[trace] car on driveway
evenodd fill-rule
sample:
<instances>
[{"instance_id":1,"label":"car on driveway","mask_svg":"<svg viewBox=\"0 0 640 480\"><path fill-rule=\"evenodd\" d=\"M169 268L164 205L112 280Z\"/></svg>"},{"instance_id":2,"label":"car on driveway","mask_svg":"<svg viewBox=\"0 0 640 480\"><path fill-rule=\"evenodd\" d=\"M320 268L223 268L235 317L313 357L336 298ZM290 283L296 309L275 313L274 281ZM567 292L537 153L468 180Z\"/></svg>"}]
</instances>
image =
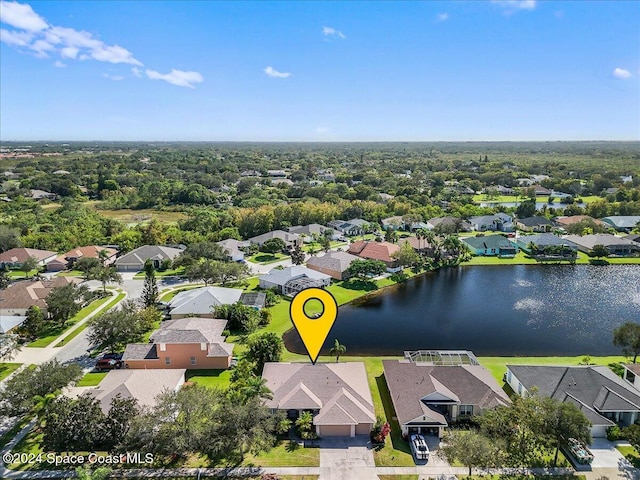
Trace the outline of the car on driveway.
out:
<instances>
[{"instance_id":1,"label":"car on driveway","mask_svg":"<svg viewBox=\"0 0 640 480\"><path fill-rule=\"evenodd\" d=\"M107 354L99 358L94 368L99 371L117 369L121 368L123 363L121 359L122 359L122 354Z\"/></svg>"},{"instance_id":2,"label":"car on driveway","mask_svg":"<svg viewBox=\"0 0 640 480\"><path fill-rule=\"evenodd\" d=\"M410 438L410 443L412 451L416 460L425 461L429 461L429 449L425 439L422 435L418 434L412 434Z\"/></svg>"}]
</instances>

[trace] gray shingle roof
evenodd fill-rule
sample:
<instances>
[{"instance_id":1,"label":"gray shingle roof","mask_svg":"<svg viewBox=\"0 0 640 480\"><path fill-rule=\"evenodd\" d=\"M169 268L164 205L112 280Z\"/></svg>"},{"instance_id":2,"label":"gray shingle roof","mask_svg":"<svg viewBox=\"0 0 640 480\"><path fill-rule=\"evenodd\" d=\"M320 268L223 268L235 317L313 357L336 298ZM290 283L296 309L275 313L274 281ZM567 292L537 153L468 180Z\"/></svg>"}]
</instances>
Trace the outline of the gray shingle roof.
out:
<instances>
[{"instance_id":1,"label":"gray shingle roof","mask_svg":"<svg viewBox=\"0 0 640 480\"><path fill-rule=\"evenodd\" d=\"M151 360L158 359L157 348L155 344L148 344L128 344L125 349L122 359L123 361L130 360Z\"/></svg>"},{"instance_id":2,"label":"gray shingle roof","mask_svg":"<svg viewBox=\"0 0 640 480\"><path fill-rule=\"evenodd\" d=\"M171 315L197 315L210 314L216 306L231 304L238 302L240 299L243 291L239 289L209 286L184 291L177 294L169 303Z\"/></svg>"},{"instance_id":3,"label":"gray shingle roof","mask_svg":"<svg viewBox=\"0 0 640 480\"><path fill-rule=\"evenodd\" d=\"M185 318L181 319L173 320L163 322L160 328L151 334L151 338L154 343L214 343L224 341L221 335L227 325L227 320L221 319L199 318Z\"/></svg>"},{"instance_id":4,"label":"gray shingle roof","mask_svg":"<svg viewBox=\"0 0 640 480\"><path fill-rule=\"evenodd\" d=\"M428 416L435 421L441 422L441 415L431 409L422 398L435 395L447 398L454 402L466 405L477 405L483 409L509 404L510 400L506 394L499 386L488 370L479 365L441 366L418 364L404 360L383 360L384 373L398 419L401 424L405 424L419 417Z\"/></svg>"},{"instance_id":5,"label":"gray shingle roof","mask_svg":"<svg viewBox=\"0 0 640 480\"><path fill-rule=\"evenodd\" d=\"M322 256L312 257L308 260L307 265L322 268L324 268L338 272L343 272L347 270L352 262L359 259L357 256L345 252L331 251Z\"/></svg>"},{"instance_id":6,"label":"gray shingle roof","mask_svg":"<svg viewBox=\"0 0 640 480\"><path fill-rule=\"evenodd\" d=\"M489 236L475 237L466 237L461 239L462 241L471 246L475 249L514 249L515 245L510 241L506 238L500 235L487 235Z\"/></svg>"},{"instance_id":7,"label":"gray shingle roof","mask_svg":"<svg viewBox=\"0 0 640 480\"><path fill-rule=\"evenodd\" d=\"M299 265L292 266L282 269L274 269L267 273L259 276L259 279L263 279L276 285L282 286L292 279L304 276L313 279L328 280L330 276Z\"/></svg>"},{"instance_id":8,"label":"gray shingle roof","mask_svg":"<svg viewBox=\"0 0 640 480\"><path fill-rule=\"evenodd\" d=\"M115 261L116 265L139 265L144 266L145 261L149 259L162 261L165 260L172 260L178 256L183 250L175 248L155 245L144 245L120 257Z\"/></svg>"},{"instance_id":9,"label":"gray shingle roof","mask_svg":"<svg viewBox=\"0 0 640 480\"><path fill-rule=\"evenodd\" d=\"M526 246L532 242L539 247L549 246L550 245L559 246L564 245L572 249L577 249L577 245L571 241L566 238L562 238L552 234L548 233L542 233L535 235L523 235L518 238L518 244Z\"/></svg>"},{"instance_id":10,"label":"gray shingle roof","mask_svg":"<svg viewBox=\"0 0 640 480\"><path fill-rule=\"evenodd\" d=\"M548 226L552 226L553 222L545 217L539 216L534 216L518 219L518 223L522 224L528 227L534 227L543 225Z\"/></svg>"},{"instance_id":11,"label":"gray shingle roof","mask_svg":"<svg viewBox=\"0 0 640 480\"><path fill-rule=\"evenodd\" d=\"M591 250L595 245L600 244L606 247L609 246L624 246L639 247L638 244L625 238L621 238L610 234L593 234L584 236L574 235L567 235L562 238L569 240L576 244L584 247Z\"/></svg>"},{"instance_id":12,"label":"gray shingle roof","mask_svg":"<svg viewBox=\"0 0 640 480\"><path fill-rule=\"evenodd\" d=\"M602 366L539 366L507 365L507 367L527 390L537 386L539 394L565 401L568 395L586 407L600 412L613 411L640 411L640 393L615 374L609 368ZM610 424L607 418L601 417L591 422L598 425L606 425Z\"/></svg>"}]
</instances>

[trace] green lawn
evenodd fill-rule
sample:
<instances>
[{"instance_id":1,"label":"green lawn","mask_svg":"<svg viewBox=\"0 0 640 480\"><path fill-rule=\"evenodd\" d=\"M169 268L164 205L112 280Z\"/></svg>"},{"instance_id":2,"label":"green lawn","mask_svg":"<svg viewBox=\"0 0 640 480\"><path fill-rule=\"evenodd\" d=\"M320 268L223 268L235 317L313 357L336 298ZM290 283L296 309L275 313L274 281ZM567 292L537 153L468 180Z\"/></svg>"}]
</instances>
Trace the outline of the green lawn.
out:
<instances>
[{"instance_id":1,"label":"green lawn","mask_svg":"<svg viewBox=\"0 0 640 480\"><path fill-rule=\"evenodd\" d=\"M231 382L230 381L232 371L228 369L224 370L218 369L207 369L197 370L187 370L185 379L189 382L193 382L199 385L207 387L220 389L227 390Z\"/></svg>"},{"instance_id":2,"label":"green lawn","mask_svg":"<svg viewBox=\"0 0 640 480\"><path fill-rule=\"evenodd\" d=\"M251 262L265 265L268 264L274 263L290 258L290 257L281 253L277 253L273 254L260 252L246 259Z\"/></svg>"},{"instance_id":3,"label":"green lawn","mask_svg":"<svg viewBox=\"0 0 640 480\"><path fill-rule=\"evenodd\" d=\"M551 264L555 262L539 262L536 260L527 256L524 252L519 251L514 258L500 258L496 256L475 256L470 259L472 260L460 263L464 266L479 265L512 265L535 264ZM607 258L606 261L610 264L640 264L640 257L616 258ZM575 264L590 264L592 258L582 252L578 252ZM564 261L563 264L567 264L569 262Z\"/></svg>"},{"instance_id":4,"label":"green lawn","mask_svg":"<svg viewBox=\"0 0 640 480\"><path fill-rule=\"evenodd\" d=\"M268 452L264 452L256 456L248 454L243 462L243 466L253 466L274 467L281 466L285 467L294 466L304 466L315 467L319 466L319 448L305 448L289 440L281 440Z\"/></svg>"},{"instance_id":5,"label":"green lawn","mask_svg":"<svg viewBox=\"0 0 640 480\"><path fill-rule=\"evenodd\" d=\"M30 278L37 274L40 270L38 269L34 269L29 272L25 277L25 275L24 271L14 270L10 270L7 274L9 278L14 279L26 278Z\"/></svg>"},{"instance_id":6,"label":"green lawn","mask_svg":"<svg viewBox=\"0 0 640 480\"><path fill-rule=\"evenodd\" d=\"M585 355L579 356L557 357L479 357L480 363L491 372L501 386L503 383L502 379L506 369L506 364L519 365L579 365ZM628 359L622 356L592 356L590 359L590 364L601 365L608 365L614 363L626 363Z\"/></svg>"},{"instance_id":7,"label":"green lawn","mask_svg":"<svg viewBox=\"0 0 640 480\"><path fill-rule=\"evenodd\" d=\"M80 387L84 387L97 386L107 374L109 372L89 372L82 377L78 382L76 386Z\"/></svg>"},{"instance_id":8,"label":"green lawn","mask_svg":"<svg viewBox=\"0 0 640 480\"><path fill-rule=\"evenodd\" d=\"M82 309L66 323L64 327L60 327L58 326L49 328L44 332L42 337L30 343L27 347L36 348L43 348L49 345L66 331L70 330L74 325L96 310L106 303L112 301L112 296L96 300ZM72 332L73 336L77 335L78 333ZM120 294L118 297L122 296L123 299L124 294Z\"/></svg>"},{"instance_id":9,"label":"green lawn","mask_svg":"<svg viewBox=\"0 0 640 480\"><path fill-rule=\"evenodd\" d=\"M75 329L68 335L55 345L55 347L61 347L70 341L88 327L90 322L86 322L81 325ZM107 304L101 312L106 312L117 304L125 297L125 293L120 293Z\"/></svg>"},{"instance_id":10,"label":"green lawn","mask_svg":"<svg viewBox=\"0 0 640 480\"><path fill-rule=\"evenodd\" d=\"M77 277L82 278L84 274L82 271L76 270L72 270L68 271L64 271L60 272L55 276L64 277Z\"/></svg>"},{"instance_id":11,"label":"green lawn","mask_svg":"<svg viewBox=\"0 0 640 480\"><path fill-rule=\"evenodd\" d=\"M640 455L636 449L632 446L616 446L617 450L636 468L640 468Z\"/></svg>"},{"instance_id":12,"label":"green lawn","mask_svg":"<svg viewBox=\"0 0 640 480\"><path fill-rule=\"evenodd\" d=\"M23 364L19 363L0 363L0 381L7 377L16 370Z\"/></svg>"}]
</instances>

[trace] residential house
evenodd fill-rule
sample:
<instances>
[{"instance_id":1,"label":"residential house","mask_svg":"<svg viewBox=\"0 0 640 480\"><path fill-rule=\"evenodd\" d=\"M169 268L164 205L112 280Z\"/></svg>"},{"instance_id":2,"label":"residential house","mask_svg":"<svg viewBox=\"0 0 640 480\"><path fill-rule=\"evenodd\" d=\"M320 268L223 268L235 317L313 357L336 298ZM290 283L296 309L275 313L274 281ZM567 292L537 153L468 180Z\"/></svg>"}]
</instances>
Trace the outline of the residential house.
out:
<instances>
[{"instance_id":1,"label":"residential house","mask_svg":"<svg viewBox=\"0 0 640 480\"><path fill-rule=\"evenodd\" d=\"M398 240L398 244L401 246L405 243L409 243L413 249L420 253L433 252L433 245L429 243L426 239L415 237L417 236L406 236L408 237L403 237Z\"/></svg>"},{"instance_id":2,"label":"residential house","mask_svg":"<svg viewBox=\"0 0 640 480\"><path fill-rule=\"evenodd\" d=\"M398 230L405 229L405 223L402 216L393 216L381 220L383 230L389 230L387 229Z\"/></svg>"},{"instance_id":3,"label":"residential house","mask_svg":"<svg viewBox=\"0 0 640 480\"><path fill-rule=\"evenodd\" d=\"M553 366L507 365L506 381L516 393L523 396L535 387L539 395L556 399L560 401L573 403L584 413L592 424L591 433L594 438L605 437L607 428L617 423L624 426L632 424L640 418L640 392L615 374L607 366Z\"/></svg>"},{"instance_id":4,"label":"residential house","mask_svg":"<svg viewBox=\"0 0 640 480\"><path fill-rule=\"evenodd\" d=\"M309 243L313 241L314 237L318 237L327 236L332 240L336 240L340 235L332 229L325 226L318 224L314 223L304 226L293 226L288 228L288 232L302 236L305 243Z\"/></svg>"},{"instance_id":5,"label":"residential house","mask_svg":"<svg viewBox=\"0 0 640 480\"><path fill-rule=\"evenodd\" d=\"M112 248L93 245L91 246L78 247L63 254L62 256L67 262L69 267L72 267L80 258L88 258L103 259L105 264L110 264L114 262L118 251Z\"/></svg>"},{"instance_id":6,"label":"residential house","mask_svg":"<svg viewBox=\"0 0 640 480\"><path fill-rule=\"evenodd\" d=\"M541 232L547 232L551 231L552 227L555 226L553 222L545 217L539 216L533 216L516 220L516 225L518 229L526 231Z\"/></svg>"},{"instance_id":7,"label":"residential house","mask_svg":"<svg viewBox=\"0 0 640 480\"><path fill-rule=\"evenodd\" d=\"M567 235L562 237L578 245L578 249L586 253L590 253L595 245L599 244L605 246L611 255L620 256L630 256L640 254L640 244L627 239L618 237L610 234L593 234L584 236L574 235Z\"/></svg>"},{"instance_id":8,"label":"residential house","mask_svg":"<svg viewBox=\"0 0 640 480\"><path fill-rule=\"evenodd\" d=\"M136 399L138 407L154 407L160 394L166 392L177 392L185 382L185 369L171 369L132 369L112 370L104 377L95 389L87 390L91 395L99 401L101 410L107 414L111 406L112 400L118 397L122 399Z\"/></svg>"},{"instance_id":9,"label":"residential house","mask_svg":"<svg viewBox=\"0 0 640 480\"><path fill-rule=\"evenodd\" d=\"M282 230L276 230L250 238L249 243L256 244L261 247L266 241L276 238L282 239L285 243L287 249L291 249L297 246L302 246L303 240L301 236L297 234L293 233L286 232Z\"/></svg>"},{"instance_id":10,"label":"residential house","mask_svg":"<svg viewBox=\"0 0 640 480\"><path fill-rule=\"evenodd\" d=\"M348 253L358 256L362 259L375 260L379 260L385 263L389 271L396 271L401 269L397 260L392 256L400 250L400 246L399 245L387 242L380 242L360 240L349 245Z\"/></svg>"},{"instance_id":11,"label":"residential house","mask_svg":"<svg viewBox=\"0 0 640 480\"><path fill-rule=\"evenodd\" d=\"M504 213L496 213L498 214L473 217L468 220L473 230L482 232L483 231L495 231L512 232L514 229L512 217Z\"/></svg>"},{"instance_id":12,"label":"residential house","mask_svg":"<svg viewBox=\"0 0 640 480\"><path fill-rule=\"evenodd\" d=\"M230 365L234 344L226 343L222 333L226 327L227 321L222 319L198 318L184 318L162 322L161 327L150 335L150 343L142 344L128 344L122 358L126 369L156 369L175 368L198 369L227 369Z\"/></svg>"},{"instance_id":13,"label":"residential house","mask_svg":"<svg viewBox=\"0 0 640 480\"><path fill-rule=\"evenodd\" d=\"M322 437L368 435L376 420L372 399L368 384L366 373L363 362L329 363L325 364L293 363L275 363L267 362L264 367L262 376L266 381L266 385L273 393L273 398L265 400L264 404L274 412L279 411L285 412L290 420L296 420L305 410L312 413L316 434Z\"/></svg>"},{"instance_id":14,"label":"residential house","mask_svg":"<svg viewBox=\"0 0 640 480\"><path fill-rule=\"evenodd\" d=\"M573 216L561 216L554 219L555 223L562 227L564 227L578 223L587 220L592 222L597 225L604 226L608 225L600 220L587 215L575 215Z\"/></svg>"},{"instance_id":15,"label":"residential house","mask_svg":"<svg viewBox=\"0 0 640 480\"><path fill-rule=\"evenodd\" d=\"M552 190L546 188L541 186L541 185L536 184L529 187L535 189L535 195L538 196L547 196L551 194Z\"/></svg>"},{"instance_id":16,"label":"residential house","mask_svg":"<svg viewBox=\"0 0 640 480\"><path fill-rule=\"evenodd\" d=\"M272 170L268 170L267 173L268 176L274 178L283 178L287 177L287 173L285 170L279 169L276 169Z\"/></svg>"},{"instance_id":17,"label":"residential house","mask_svg":"<svg viewBox=\"0 0 640 480\"><path fill-rule=\"evenodd\" d=\"M163 262L167 261L171 261L183 252L183 249L164 246L150 245L145 245L135 249L128 253L118 258L115 262L118 271L139 271L143 269L146 261L149 260L153 263L154 268L160 268Z\"/></svg>"},{"instance_id":18,"label":"residential house","mask_svg":"<svg viewBox=\"0 0 640 480\"><path fill-rule=\"evenodd\" d=\"M34 199L35 200L49 200L53 201L57 200L58 196L57 194L37 189L31 189L30 192L30 198Z\"/></svg>"},{"instance_id":19,"label":"residential house","mask_svg":"<svg viewBox=\"0 0 640 480\"><path fill-rule=\"evenodd\" d=\"M328 226L340 232L346 236L355 236L364 234L370 225L370 223L365 220L361 219L352 219L347 221L337 220L329 221Z\"/></svg>"},{"instance_id":20,"label":"residential house","mask_svg":"<svg viewBox=\"0 0 640 480\"><path fill-rule=\"evenodd\" d=\"M38 306L46 316L47 312L47 307L45 299L54 288L64 286L73 283L79 283L80 279L69 277L54 277L50 279L43 279L35 281L31 280L20 281L12 283L5 289L0 292L0 310L3 316L25 316L28 309L32 306Z\"/></svg>"},{"instance_id":21,"label":"residential house","mask_svg":"<svg viewBox=\"0 0 640 480\"><path fill-rule=\"evenodd\" d=\"M516 245L508 239L501 235L487 235L489 236L466 237L460 239L471 251L474 255L481 256L497 256L501 258L509 258L514 257L517 253L518 249Z\"/></svg>"},{"instance_id":22,"label":"residential house","mask_svg":"<svg viewBox=\"0 0 640 480\"><path fill-rule=\"evenodd\" d=\"M623 378L627 381L637 389L640 390L640 364L634 364L624 364L624 369Z\"/></svg>"},{"instance_id":23,"label":"residential house","mask_svg":"<svg viewBox=\"0 0 640 480\"><path fill-rule=\"evenodd\" d=\"M0 334L5 334L11 332L15 328L21 325L26 319L26 315L4 315L0 314Z\"/></svg>"},{"instance_id":24,"label":"residential house","mask_svg":"<svg viewBox=\"0 0 640 480\"><path fill-rule=\"evenodd\" d=\"M243 261L245 257L244 253L241 249L249 246L251 242L247 241L241 241L234 239L227 239L215 243L222 247L230 260L233 261Z\"/></svg>"},{"instance_id":25,"label":"residential house","mask_svg":"<svg viewBox=\"0 0 640 480\"><path fill-rule=\"evenodd\" d=\"M618 231L623 232L630 233L632 229L640 225L640 216L610 216L600 219L604 222Z\"/></svg>"},{"instance_id":26,"label":"residential house","mask_svg":"<svg viewBox=\"0 0 640 480\"><path fill-rule=\"evenodd\" d=\"M503 186L504 185L499 185L495 186L493 185L484 189L484 193L488 193L488 192L493 190L494 191L499 195L506 195L504 196L512 195L514 194L514 190L512 188Z\"/></svg>"},{"instance_id":27,"label":"residential house","mask_svg":"<svg viewBox=\"0 0 640 480\"><path fill-rule=\"evenodd\" d=\"M358 260L358 257L349 253L341 251L330 251L321 256L315 256L310 258L307 263L308 268L328 275L337 280L346 280L349 276L347 271L349 267L354 260Z\"/></svg>"},{"instance_id":28,"label":"residential house","mask_svg":"<svg viewBox=\"0 0 640 480\"><path fill-rule=\"evenodd\" d=\"M183 291L174 296L168 304L169 314L172 319L177 319L191 317L215 318L214 310L217 306L233 304L239 301L243 292L242 289L227 288L214 286L207 286Z\"/></svg>"},{"instance_id":29,"label":"residential house","mask_svg":"<svg viewBox=\"0 0 640 480\"><path fill-rule=\"evenodd\" d=\"M635 242L639 244L640 244L640 234L629 234L622 237L623 238L627 240Z\"/></svg>"},{"instance_id":30,"label":"residential house","mask_svg":"<svg viewBox=\"0 0 640 480\"><path fill-rule=\"evenodd\" d=\"M451 422L474 415L481 415L489 409L510 404L510 399L498 384L490 372L479 364L471 352L425 352L406 353L404 360L383 360L384 375L398 422L404 436L414 433L434 433L441 437Z\"/></svg>"},{"instance_id":31,"label":"residential house","mask_svg":"<svg viewBox=\"0 0 640 480\"><path fill-rule=\"evenodd\" d=\"M447 216L445 217L441 217L433 218L427 221L427 229L432 230L436 229L441 230L444 232L449 232L454 233L463 231L468 232L472 231L472 226L467 222L461 219L456 217Z\"/></svg>"},{"instance_id":32,"label":"residential house","mask_svg":"<svg viewBox=\"0 0 640 480\"><path fill-rule=\"evenodd\" d=\"M575 258L578 250L578 245L564 238L548 233L543 233L535 235L528 235L520 236L517 240L517 246L528 254L547 257L560 257ZM532 252L532 246L534 251Z\"/></svg>"},{"instance_id":33,"label":"residential house","mask_svg":"<svg viewBox=\"0 0 640 480\"><path fill-rule=\"evenodd\" d=\"M19 269L26 260L30 258L34 258L38 261L38 265L43 266L56 259L57 255L57 252L26 248L13 248L0 254L0 268Z\"/></svg>"},{"instance_id":34,"label":"residential house","mask_svg":"<svg viewBox=\"0 0 640 480\"><path fill-rule=\"evenodd\" d=\"M314 287L320 288L330 285L331 281L331 276L303 266L296 265L281 269L274 269L269 272L258 277L260 289L269 289L273 288L285 295L294 295L304 289Z\"/></svg>"}]
</instances>

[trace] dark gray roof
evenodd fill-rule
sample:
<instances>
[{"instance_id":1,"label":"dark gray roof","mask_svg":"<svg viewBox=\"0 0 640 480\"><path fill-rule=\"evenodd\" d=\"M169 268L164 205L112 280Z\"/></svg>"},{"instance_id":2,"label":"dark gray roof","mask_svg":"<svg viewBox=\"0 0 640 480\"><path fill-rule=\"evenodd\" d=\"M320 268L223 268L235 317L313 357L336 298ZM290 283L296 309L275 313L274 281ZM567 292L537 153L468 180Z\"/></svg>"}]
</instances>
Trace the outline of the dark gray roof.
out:
<instances>
[{"instance_id":1,"label":"dark gray roof","mask_svg":"<svg viewBox=\"0 0 640 480\"><path fill-rule=\"evenodd\" d=\"M265 306L266 298L266 292L245 292L240 297L240 302L245 305L255 307L261 308Z\"/></svg>"},{"instance_id":2,"label":"dark gray roof","mask_svg":"<svg viewBox=\"0 0 640 480\"><path fill-rule=\"evenodd\" d=\"M635 411L640 412L640 393L617 376L609 368L602 366L519 366L507 365L507 367L527 390L537 386L539 394L565 401L568 395L588 409L593 409L598 413L616 411ZM608 424L608 420L603 417L591 422L599 425Z\"/></svg>"},{"instance_id":3,"label":"dark gray roof","mask_svg":"<svg viewBox=\"0 0 640 480\"><path fill-rule=\"evenodd\" d=\"M182 318L163 322L160 328L151 334L151 338L154 343L212 343L224 341L220 334L226 329L227 320L221 319L197 318Z\"/></svg>"},{"instance_id":4,"label":"dark gray roof","mask_svg":"<svg viewBox=\"0 0 640 480\"><path fill-rule=\"evenodd\" d=\"M549 225L549 226L553 225L553 222L545 217L539 216L534 216L518 219L518 223L522 224L528 227L534 227L542 225Z\"/></svg>"},{"instance_id":5,"label":"dark gray roof","mask_svg":"<svg viewBox=\"0 0 640 480\"><path fill-rule=\"evenodd\" d=\"M162 261L165 260L172 260L178 256L184 250L165 246L149 245L144 245L120 257L115 261L116 265L144 265L145 261L149 259Z\"/></svg>"},{"instance_id":6,"label":"dark gray roof","mask_svg":"<svg viewBox=\"0 0 640 480\"><path fill-rule=\"evenodd\" d=\"M385 377L399 422L405 424L417 418L425 415L433 418L430 407L422 399L430 395L449 398L456 403L468 405L477 405L484 409L509 404L510 400L506 394L497 383L488 370L479 365L445 366L438 366L423 364L419 364L405 360L383 360L383 364Z\"/></svg>"},{"instance_id":7,"label":"dark gray roof","mask_svg":"<svg viewBox=\"0 0 640 480\"><path fill-rule=\"evenodd\" d=\"M475 249L514 249L515 245L510 241L506 238L500 235L487 235L489 236L474 237L470 237L462 238L461 240L471 246Z\"/></svg>"},{"instance_id":8,"label":"dark gray roof","mask_svg":"<svg viewBox=\"0 0 640 480\"><path fill-rule=\"evenodd\" d=\"M551 245L558 246L564 245L572 249L577 249L578 247L575 243L565 238L562 238L552 234L548 233L543 233L535 235L523 235L518 238L518 243L521 245L528 246L528 244L533 242L536 246L540 247L547 246Z\"/></svg>"},{"instance_id":9,"label":"dark gray roof","mask_svg":"<svg viewBox=\"0 0 640 480\"><path fill-rule=\"evenodd\" d=\"M158 359L157 349L155 344L128 344L123 355L122 359L123 361L130 360L145 360Z\"/></svg>"}]
</instances>

